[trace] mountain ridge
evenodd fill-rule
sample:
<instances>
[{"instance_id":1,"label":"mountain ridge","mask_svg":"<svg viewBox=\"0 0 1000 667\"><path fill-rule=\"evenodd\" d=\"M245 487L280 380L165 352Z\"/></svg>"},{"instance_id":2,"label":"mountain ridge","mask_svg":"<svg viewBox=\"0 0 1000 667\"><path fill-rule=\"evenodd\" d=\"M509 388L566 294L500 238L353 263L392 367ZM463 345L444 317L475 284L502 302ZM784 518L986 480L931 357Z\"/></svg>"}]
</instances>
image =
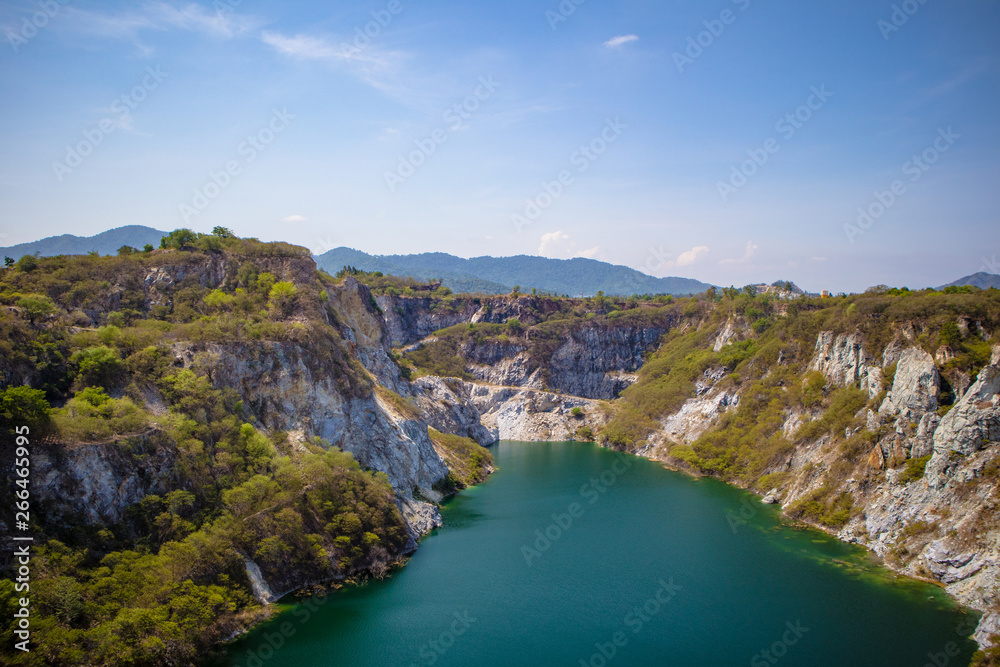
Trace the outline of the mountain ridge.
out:
<instances>
[{"instance_id":1,"label":"mountain ridge","mask_svg":"<svg viewBox=\"0 0 1000 667\"><path fill-rule=\"evenodd\" d=\"M556 259L526 255L503 257L480 256L467 259L441 252L406 255L372 255L341 246L316 257L318 266L334 274L346 265L367 271L377 271L423 279L444 279L444 284L453 289L455 285L472 278L485 281L487 288L480 290L489 293L504 293L516 286L524 290L535 288L544 292L577 296L594 296L600 291L608 295L625 296L636 294L663 294L684 295L701 293L713 286L696 280L678 277L657 278L627 267L586 258Z\"/></svg>"}]
</instances>

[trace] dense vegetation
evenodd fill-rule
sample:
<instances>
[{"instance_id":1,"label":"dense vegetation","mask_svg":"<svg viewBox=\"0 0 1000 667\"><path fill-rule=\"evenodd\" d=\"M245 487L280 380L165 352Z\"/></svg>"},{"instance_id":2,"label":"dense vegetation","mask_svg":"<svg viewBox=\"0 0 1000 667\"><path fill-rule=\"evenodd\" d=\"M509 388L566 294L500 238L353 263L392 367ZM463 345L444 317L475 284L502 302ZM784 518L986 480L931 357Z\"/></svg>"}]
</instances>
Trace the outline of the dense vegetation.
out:
<instances>
[{"instance_id":1,"label":"dense vegetation","mask_svg":"<svg viewBox=\"0 0 1000 667\"><path fill-rule=\"evenodd\" d=\"M237 238L219 227L209 236L180 229L163 238L160 249L122 247L116 257L26 257L0 272L0 428L4 434L4 497L12 497L10 434L13 426L31 424L34 451L58 459L77 447L98 447L151 472L154 461L166 461L167 468L154 482L162 490L129 507L121 522L80 525L80 516L62 516L55 507L33 506L31 529L35 542L31 588L33 653L11 656L15 594L9 550L5 552L0 589L0 626L5 664L86 665L186 664L263 613L253 599L243 560L252 557L270 582L285 582L287 588L367 573L382 575L406 547L409 538L387 476L363 471L350 455L318 441L292 443L286 433L262 431L234 391L215 388L202 364L182 365L172 346L212 342L249 345L294 340L313 362L334 373L346 394L371 395L372 382L342 341L326 294L334 279L316 274L306 249ZM217 285L210 276L226 276Z\"/></svg>"}]
</instances>

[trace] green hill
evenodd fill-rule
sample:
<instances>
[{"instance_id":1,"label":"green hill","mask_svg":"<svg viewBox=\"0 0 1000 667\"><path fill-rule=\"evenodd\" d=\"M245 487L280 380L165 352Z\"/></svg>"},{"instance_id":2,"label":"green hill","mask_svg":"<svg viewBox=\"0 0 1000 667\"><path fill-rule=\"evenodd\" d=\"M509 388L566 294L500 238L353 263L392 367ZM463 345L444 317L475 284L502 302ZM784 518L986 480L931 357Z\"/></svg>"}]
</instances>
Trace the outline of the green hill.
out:
<instances>
[{"instance_id":1,"label":"green hill","mask_svg":"<svg viewBox=\"0 0 1000 667\"><path fill-rule=\"evenodd\" d=\"M442 278L445 285L458 292L507 293L516 285L525 291L534 288L544 292L577 296L593 296L600 292L616 296L627 296L635 294L665 294L684 295L704 292L710 285L692 279L672 277L656 278L627 267L585 258L563 260L523 255L503 258L481 257L466 259L443 253L427 253L412 255L376 256L348 248L337 248L315 258L319 266L333 274L345 266L426 280Z\"/></svg>"},{"instance_id":2,"label":"green hill","mask_svg":"<svg viewBox=\"0 0 1000 667\"><path fill-rule=\"evenodd\" d=\"M72 255L84 255L94 251L102 255L113 255L124 244L140 249L147 244L158 246L161 238L169 233L143 226L131 225L109 230L90 237L81 237L69 234L44 238L38 241L20 244L0 249L0 256L10 257L16 260L25 255L39 254L43 256Z\"/></svg>"}]
</instances>

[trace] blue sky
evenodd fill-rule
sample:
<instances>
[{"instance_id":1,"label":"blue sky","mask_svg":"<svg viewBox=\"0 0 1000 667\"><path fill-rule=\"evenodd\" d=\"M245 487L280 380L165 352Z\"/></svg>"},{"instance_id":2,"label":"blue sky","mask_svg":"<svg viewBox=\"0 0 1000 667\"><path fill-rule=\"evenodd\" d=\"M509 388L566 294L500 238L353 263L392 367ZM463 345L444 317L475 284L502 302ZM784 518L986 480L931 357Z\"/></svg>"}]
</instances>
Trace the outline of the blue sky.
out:
<instances>
[{"instance_id":1,"label":"blue sky","mask_svg":"<svg viewBox=\"0 0 1000 667\"><path fill-rule=\"evenodd\" d=\"M132 223L160 228L229 226L241 235L298 243L319 251L344 245L379 254L443 251L463 256L528 254L593 257L660 275L681 275L721 284L792 279L808 289L861 290L872 284L931 286L982 270L1000 273L1000 39L1000 3L989 0L763 2L752 0L642 2L585 0L466 3L420 0L327 3L221 0L194 2L16 1L0 2L0 233L2 246L62 233L89 234Z\"/></svg>"}]
</instances>

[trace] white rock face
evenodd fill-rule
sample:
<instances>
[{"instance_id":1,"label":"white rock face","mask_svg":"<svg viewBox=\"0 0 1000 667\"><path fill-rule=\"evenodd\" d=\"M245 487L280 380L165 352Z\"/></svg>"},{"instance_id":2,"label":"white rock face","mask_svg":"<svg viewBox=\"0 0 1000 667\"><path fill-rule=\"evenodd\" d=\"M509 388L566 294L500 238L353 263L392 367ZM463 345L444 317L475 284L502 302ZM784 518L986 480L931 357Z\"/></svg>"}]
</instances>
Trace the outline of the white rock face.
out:
<instances>
[{"instance_id":1,"label":"white rock face","mask_svg":"<svg viewBox=\"0 0 1000 667\"><path fill-rule=\"evenodd\" d=\"M816 344L814 357L808 370L820 372L836 385L843 386L859 383L860 388L873 397L883 390L881 369L867 354L862 336L858 333L836 335L828 330L819 334Z\"/></svg>"},{"instance_id":2,"label":"white rock face","mask_svg":"<svg viewBox=\"0 0 1000 667\"><path fill-rule=\"evenodd\" d=\"M482 415L482 422L496 440L533 441L563 441L575 439L575 434L578 429L586 426L595 431L607 420L599 401L555 394L531 389L493 386L466 383L470 398ZM573 414L574 408L580 408L579 417Z\"/></svg>"},{"instance_id":3,"label":"white rock face","mask_svg":"<svg viewBox=\"0 0 1000 667\"><path fill-rule=\"evenodd\" d=\"M739 405L739 395L722 390L710 392L699 398L687 400L678 413L671 415L662 422L661 430L671 441L688 444L694 441L714 425L717 419L729 409Z\"/></svg>"},{"instance_id":4,"label":"white rock face","mask_svg":"<svg viewBox=\"0 0 1000 667\"><path fill-rule=\"evenodd\" d=\"M718 352L728 345L744 338L747 334L748 328L745 323L740 322L734 318L730 317L716 339L713 348L713 352Z\"/></svg>"},{"instance_id":5,"label":"white rock face","mask_svg":"<svg viewBox=\"0 0 1000 667\"><path fill-rule=\"evenodd\" d=\"M250 582L252 591L256 599L262 604L268 604L278 599L271 589L259 567L254 561L248 558L244 558L245 571Z\"/></svg>"},{"instance_id":6,"label":"white rock face","mask_svg":"<svg viewBox=\"0 0 1000 667\"><path fill-rule=\"evenodd\" d=\"M933 436L934 454L927 468L927 480L934 488L939 488L945 484L953 471L964 466L963 457L967 457L1000 440L1000 365L990 365L981 371L976 382L942 420Z\"/></svg>"},{"instance_id":7,"label":"white rock face","mask_svg":"<svg viewBox=\"0 0 1000 667\"><path fill-rule=\"evenodd\" d=\"M905 418L936 410L941 386L941 377L930 354L916 347L909 347L900 355L894 380L891 390L880 408L880 414L900 414Z\"/></svg>"}]
</instances>

